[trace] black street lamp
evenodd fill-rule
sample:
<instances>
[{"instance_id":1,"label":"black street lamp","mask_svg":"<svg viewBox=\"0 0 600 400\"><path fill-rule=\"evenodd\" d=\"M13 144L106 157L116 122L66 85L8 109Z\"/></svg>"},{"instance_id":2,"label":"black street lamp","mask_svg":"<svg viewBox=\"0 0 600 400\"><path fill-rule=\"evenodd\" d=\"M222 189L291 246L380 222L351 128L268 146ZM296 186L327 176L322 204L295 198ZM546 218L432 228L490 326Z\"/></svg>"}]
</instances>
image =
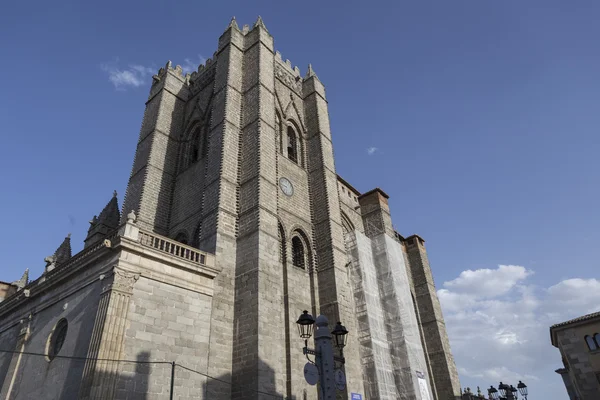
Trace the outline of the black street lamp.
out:
<instances>
[{"instance_id":1,"label":"black street lamp","mask_svg":"<svg viewBox=\"0 0 600 400\"><path fill-rule=\"evenodd\" d=\"M327 318L323 315L318 316L316 320L305 309L297 321L298 328L300 337L305 340L305 345L303 349L303 353L307 358L310 363L317 367L318 375L320 382L320 398L335 398L336 394L336 389L344 390L346 384L345 377L342 370L334 370L336 361L345 364L345 360L343 356L343 349L346 345L348 330L338 321L333 331L329 331ZM308 347L308 339L312 336L314 324L318 327L315 332L315 342L316 348L312 349ZM334 355L333 344L334 344L332 336L335 338L335 345L340 351L340 357ZM309 355L316 356L314 361L310 360ZM307 382L312 385L317 381L310 382L307 377ZM305 366L305 375L307 370Z\"/></svg>"},{"instance_id":2,"label":"black street lamp","mask_svg":"<svg viewBox=\"0 0 600 400\"><path fill-rule=\"evenodd\" d=\"M488 394L490 399L495 400L517 400L519 393L523 396L524 400L527 400L528 391L526 385L520 380L516 388L512 385L505 384L502 382L499 383L498 390L492 386L488 389Z\"/></svg>"},{"instance_id":3,"label":"black street lamp","mask_svg":"<svg viewBox=\"0 0 600 400\"><path fill-rule=\"evenodd\" d=\"M518 393L516 388L512 385L510 385L509 389L512 394L514 399L518 399Z\"/></svg>"},{"instance_id":4,"label":"black street lamp","mask_svg":"<svg viewBox=\"0 0 600 400\"><path fill-rule=\"evenodd\" d=\"M502 398L505 398L507 394L508 385L504 384L501 382L500 381L498 388L499 393Z\"/></svg>"},{"instance_id":5,"label":"black street lamp","mask_svg":"<svg viewBox=\"0 0 600 400\"><path fill-rule=\"evenodd\" d=\"M521 381L518 382L517 388L522 396L523 396L525 400L527 400L528 390L527 386Z\"/></svg>"},{"instance_id":6,"label":"black street lamp","mask_svg":"<svg viewBox=\"0 0 600 400\"><path fill-rule=\"evenodd\" d=\"M335 327L331 332L335 337L336 342L336 346L341 350L344 348L347 342L347 336L348 332L346 328L338 321Z\"/></svg>"},{"instance_id":7,"label":"black street lamp","mask_svg":"<svg viewBox=\"0 0 600 400\"><path fill-rule=\"evenodd\" d=\"M493 400L497 400L499 399L498 390L492 386L490 386L489 390L488 388L488 393L489 397Z\"/></svg>"},{"instance_id":8,"label":"black street lamp","mask_svg":"<svg viewBox=\"0 0 600 400\"><path fill-rule=\"evenodd\" d=\"M304 310L297 321L298 328L300 337L306 341L312 336L313 329L315 321L311 314L309 314L307 310Z\"/></svg>"}]
</instances>

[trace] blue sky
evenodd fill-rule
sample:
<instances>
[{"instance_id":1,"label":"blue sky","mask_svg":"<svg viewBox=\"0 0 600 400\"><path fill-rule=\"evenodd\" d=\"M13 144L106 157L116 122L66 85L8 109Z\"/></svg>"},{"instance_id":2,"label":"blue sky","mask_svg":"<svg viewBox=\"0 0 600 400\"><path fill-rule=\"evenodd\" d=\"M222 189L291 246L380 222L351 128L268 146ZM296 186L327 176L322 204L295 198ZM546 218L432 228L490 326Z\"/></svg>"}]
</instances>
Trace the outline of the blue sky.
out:
<instances>
[{"instance_id":1,"label":"blue sky","mask_svg":"<svg viewBox=\"0 0 600 400\"><path fill-rule=\"evenodd\" d=\"M600 3L596 1L454 1L384 2L201 2L197 1L9 2L0 15L1 74L4 78L0 94L0 170L3 259L0 280L16 280L27 267L35 278L44 270L43 257L52 254L67 233L72 232L74 252L80 250L92 216L100 212L115 188L123 199L152 72L169 60L189 68L212 56L219 37L233 14L241 24L252 24L260 13L274 38L276 48L304 73L310 61L327 90L338 173L363 192L378 185L389 194L396 228L405 235L417 233L425 238L463 386L486 386L525 377L540 398L561 399L567 395L553 370L561 366L558 351L550 345L547 325L598 309L598 264L599 144L600 55L598 51Z\"/></svg>"}]
</instances>

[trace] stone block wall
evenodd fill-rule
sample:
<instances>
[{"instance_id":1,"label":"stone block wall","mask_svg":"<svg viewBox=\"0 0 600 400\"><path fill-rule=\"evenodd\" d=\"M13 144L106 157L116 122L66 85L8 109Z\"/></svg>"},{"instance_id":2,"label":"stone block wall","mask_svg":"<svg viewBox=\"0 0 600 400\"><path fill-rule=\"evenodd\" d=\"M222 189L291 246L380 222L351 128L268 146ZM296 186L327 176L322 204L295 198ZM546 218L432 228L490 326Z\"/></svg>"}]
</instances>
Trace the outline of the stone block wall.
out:
<instances>
[{"instance_id":1,"label":"stone block wall","mask_svg":"<svg viewBox=\"0 0 600 400\"><path fill-rule=\"evenodd\" d=\"M578 329L574 328L569 328L558 331L557 335L558 347L559 347L567 368L570 379L573 384L575 390L581 400L590 400L598 398L600 391L600 385L591 361L591 357L598 357L598 355L592 355L585 343L584 337Z\"/></svg>"},{"instance_id":2,"label":"stone block wall","mask_svg":"<svg viewBox=\"0 0 600 400\"><path fill-rule=\"evenodd\" d=\"M141 277L135 284L129 306L127 327L125 334L122 358L128 360L173 362L207 375L209 338L210 329L209 322L212 306L211 297L206 295L147 278ZM169 365L148 365L145 370L136 364L125 364L120 370L120 378L117 383L117 397L125 400L130 392L138 392L140 387L144 390L146 400L167 398L170 388L171 369ZM203 392L207 379L202 375L177 367L175 377L174 394L177 399L205 398Z\"/></svg>"},{"instance_id":3,"label":"stone block wall","mask_svg":"<svg viewBox=\"0 0 600 400\"><path fill-rule=\"evenodd\" d=\"M50 337L58 321L64 318L68 324L67 335L58 356L86 357L97 307L100 282L96 280L74 290L75 281L66 282L44 295L25 303L18 309L0 319L0 341L2 349L42 354L48 354ZM85 361L57 357L52 360L46 356L9 354L3 353L0 357L1 399L58 399L77 398ZM17 338L22 331L23 347L17 346Z\"/></svg>"}]
</instances>

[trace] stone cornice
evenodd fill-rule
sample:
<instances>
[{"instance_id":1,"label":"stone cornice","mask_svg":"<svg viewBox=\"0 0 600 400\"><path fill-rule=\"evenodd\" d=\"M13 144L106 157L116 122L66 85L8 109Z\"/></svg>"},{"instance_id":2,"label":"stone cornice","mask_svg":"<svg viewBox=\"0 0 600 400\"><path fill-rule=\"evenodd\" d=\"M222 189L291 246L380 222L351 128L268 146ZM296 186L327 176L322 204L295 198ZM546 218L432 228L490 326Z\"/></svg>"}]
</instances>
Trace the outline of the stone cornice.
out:
<instances>
[{"instance_id":1,"label":"stone cornice","mask_svg":"<svg viewBox=\"0 0 600 400\"><path fill-rule=\"evenodd\" d=\"M127 265L128 272L208 295L212 295L213 285L195 282L188 282L178 276L183 272L199 275L209 280L213 280L221 270L215 266L215 256L155 234L138 230L136 225L128 221L116 232L97 244L85 249L54 270L43 275L0 303L0 320L4 320L8 314L29 303L38 296L51 294L42 304L33 304L32 309L27 308L26 313L32 312L36 313L66 298L74 293L95 282L104 274L108 274L118 265ZM127 259L127 254L135 254L143 258L157 261L161 268L144 267ZM69 279L75 279L66 290L54 293L50 291ZM22 317L22 312L13 314L8 325ZM144 243L141 239L143 235L152 238L152 243ZM175 247L182 253L179 257L177 252L169 253L170 249ZM120 287L111 289L124 289Z\"/></svg>"},{"instance_id":2,"label":"stone cornice","mask_svg":"<svg viewBox=\"0 0 600 400\"><path fill-rule=\"evenodd\" d=\"M44 274L39 278L31 282L23 289L19 291L0 303L0 321L2 316L31 299L45 293L51 288L60 284L73 275L81 271L92 263L96 263L101 259L111 254L112 240L117 236L110 236L111 239L106 239L90 247L83 250L74 256L68 261L54 270ZM77 290L90 283L86 282L76 287Z\"/></svg>"}]
</instances>

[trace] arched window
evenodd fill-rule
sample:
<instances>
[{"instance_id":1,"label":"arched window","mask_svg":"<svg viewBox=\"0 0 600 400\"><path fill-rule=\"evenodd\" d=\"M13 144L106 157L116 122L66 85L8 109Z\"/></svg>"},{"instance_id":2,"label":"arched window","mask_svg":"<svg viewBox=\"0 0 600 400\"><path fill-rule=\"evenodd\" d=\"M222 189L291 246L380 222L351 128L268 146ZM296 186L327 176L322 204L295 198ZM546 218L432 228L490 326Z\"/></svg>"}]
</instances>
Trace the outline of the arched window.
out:
<instances>
[{"instance_id":1,"label":"arched window","mask_svg":"<svg viewBox=\"0 0 600 400\"><path fill-rule=\"evenodd\" d=\"M212 108L208 113L208 114L204 119L201 136L202 134L201 141L201 158L203 158L207 156L208 152L208 141L210 132L210 128L212 116Z\"/></svg>"},{"instance_id":2,"label":"arched window","mask_svg":"<svg viewBox=\"0 0 600 400\"><path fill-rule=\"evenodd\" d=\"M586 334L585 339L588 346L589 350L596 350L598 347L594 338ZM597 334L596 336L598 336Z\"/></svg>"},{"instance_id":3,"label":"arched window","mask_svg":"<svg viewBox=\"0 0 600 400\"><path fill-rule=\"evenodd\" d=\"M344 235L355 230L354 226L348 216L342 211L341 214L341 219L343 231Z\"/></svg>"},{"instance_id":4,"label":"arched window","mask_svg":"<svg viewBox=\"0 0 600 400\"><path fill-rule=\"evenodd\" d=\"M596 333L594 336L594 338L596 345L597 348L600 348L600 333Z\"/></svg>"},{"instance_id":5,"label":"arched window","mask_svg":"<svg viewBox=\"0 0 600 400\"><path fill-rule=\"evenodd\" d=\"M188 244L187 236L184 232L179 232L175 238L175 240L183 244Z\"/></svg>"},{"instance_id":6,"label":"arched window","mask_svg":"<svg viewBox=\"0 0 600 400\"><path fill-rule=\"evenodd\" d=\"M285 263L286 257L286 247L285 232L283 227L280 222L279 224L278 222L278 236L280 244L280 261Z\"/></svg>"},{"instance_id":7,"label":"arched window","mask_svg":"<svg viewBox=\"0 0 600 400\"><path fill-rule=\"evenodd\" d=\"M305 268L305 252L304 245L302 241L297 235L292 238L292 257L294 266L302 268Z\"/></svg>"},{"instance_id":8,"label":"arched window","mask_svg":"<svg viewBox=\"0 0 600 400\"><path fill-rule=\"evenodd\" d=\"M190 165L194 163L199 160L200 142L199 144L200 138L200 130L198 127L194 132L192 136L191 142L189 147L189 151L188 158L189 161L188 165Z\"/></svg>"},{"instance_id":9,"label":"arched window","mask_svg":"<svg viewBox=\"0 0 600 400\"><path fill-rule=\"evenodd\" d=\"M288 125L287 134L287 154L289 159L294 162L298 164L298 139L296 133L292 127Z\"/></svg>"},{"instance_id":10,"label":"arched window","mask_svg":"<svg viewBox=\"0 0 600 400\"><path fill-rule=\"evenodd\" d=\"M207 117L201 122L195 123L192 128L184 138L184 141L182 145L181 162L181 171L185 170L193 164L206 156L208 152L208 132L211 116L209 112Z\"/></svg>"},{"instance_id":11,"label":"arched window","mask_svg":"<svg viewBox=\"0 0 600 400\"><path fill-rule=\"evenodd\" d=\"M47 357L49 361L52 361L58 354L62 348L67 334L68 329L68 325L67 320L63 318L64 319L59 320L53 330L48 339L47 350Z\"/></svg>"},{"instance_id":12,"label":"arched window","mask_svg":"<svg viewBox=\"0 0 600 400\"><path fill-rule=\"evenodd\" d=\"M275 126L276 132L276 146L279 152L279 153L283 153L283 148L282 127L282 121L280 116L278 112L275 113L276 118L276 122Z\"/></svg>"}]
</instances>

